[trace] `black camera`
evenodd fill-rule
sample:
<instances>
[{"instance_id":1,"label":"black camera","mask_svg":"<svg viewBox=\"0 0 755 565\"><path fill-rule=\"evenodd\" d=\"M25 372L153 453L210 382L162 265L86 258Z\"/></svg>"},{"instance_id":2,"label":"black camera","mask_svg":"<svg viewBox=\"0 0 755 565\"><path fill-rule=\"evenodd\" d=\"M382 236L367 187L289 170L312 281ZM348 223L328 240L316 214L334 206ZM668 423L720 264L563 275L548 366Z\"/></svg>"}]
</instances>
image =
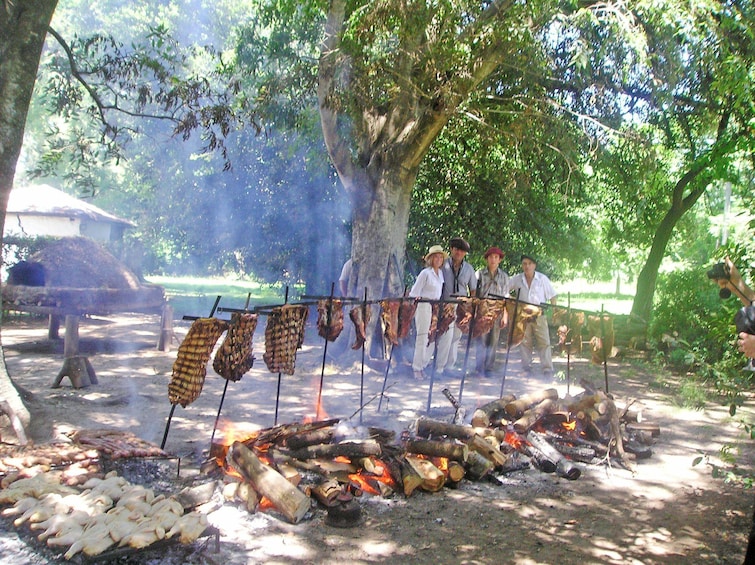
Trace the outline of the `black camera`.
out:
<instances>
[{"instance_id":1,"label":"black camera","mask_svg":"<svg viewBox=\"0 0 755 565\"><path fill-rule=\"evenodd\" d=\"M737 333L745 332L746 333L755 335L755 306L751 305L751 306L742 307L735 315L734 321Z\"/></svg>"},{"instance_id":2,"label":"black camera","mask_svg":"<svg viewBox=\"0 0 755 565\"><path fill-rule=\"evenodd\" d=\"M730 274L729 269L725 263L721 262L714 265L711 269L707 271L707 277L712 280L730 280ZM732 293L729 288L721 288L719 291L719 297L722 299L728 299Z\"/></svg>"}]
</instances>

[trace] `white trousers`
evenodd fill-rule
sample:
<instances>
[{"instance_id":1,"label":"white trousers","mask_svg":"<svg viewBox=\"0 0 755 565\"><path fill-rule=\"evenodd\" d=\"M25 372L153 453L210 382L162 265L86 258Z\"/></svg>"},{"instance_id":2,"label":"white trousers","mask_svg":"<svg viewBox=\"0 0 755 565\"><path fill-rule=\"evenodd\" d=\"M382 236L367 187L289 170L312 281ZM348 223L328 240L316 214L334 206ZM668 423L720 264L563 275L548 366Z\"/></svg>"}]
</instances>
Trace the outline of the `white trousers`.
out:
<instances>
[{"instance_id":1,"label":"white trousers","mask_svg":"<svg viewBox=\"0 0 755 565\"><path fill-rule=\"evenodd\" d=\"M458 354L458 346L462 336L462 331L455 327L455 322L452 322L448 329L438 340L436 357L437 361L436 370L441 371L446 368L450 368L454 366L457 360Z\"/></svg>"},{"instance_id":2,"label":"white trousers","mask_svg":"<svg viewBox=\"0 0 755 565\"><path fill-rule=\"evenodd\" d=\"M428 365L432 357L434 350L434 343L428 346L428 337L432 314L431 303L421 302L417 306L414 318L416 334L415 346L412 367L414 371L420 371Z\"/></svg>"}]
</instances>

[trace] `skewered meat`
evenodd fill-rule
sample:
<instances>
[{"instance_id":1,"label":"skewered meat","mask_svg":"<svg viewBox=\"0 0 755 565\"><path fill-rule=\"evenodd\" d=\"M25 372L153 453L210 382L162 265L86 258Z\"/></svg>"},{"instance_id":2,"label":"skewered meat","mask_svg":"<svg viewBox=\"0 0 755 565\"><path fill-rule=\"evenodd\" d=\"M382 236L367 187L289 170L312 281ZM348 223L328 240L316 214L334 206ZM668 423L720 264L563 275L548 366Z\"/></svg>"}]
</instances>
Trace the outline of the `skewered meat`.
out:
<instances>
[{"instance_id":1,"label":"skewered meat","mask_svg":"<svg viewBox=\"0 0 755 565\"><path fill-rule=\"evenodd\" d=\"M413 300L401 300L400 303L398 319L398 337L400 341L408 335L411 324L415 314L417 306L417 302Z\"/></svg>"},{"instance_id":2,"label":"skewered meat","mask_svg":"<svg viewBox=\"0 0 755 565\"><path fill-rule=\"evenodd\" d=\"M163 457L167 456L166 452L154 444L138 437L131 432L107 429L92 429L88 430L77 430L67 435L78 445L93 447L100 453L113 459L133 457Z\"/></svg>"},{"instance_id":3,"label":"skewered meat","mask_svg":"<svg viewBox=\"0 0 755 565\"><path fill-rule=\"evenodd\" d=\"M268 317L265 333L265 351L263 358L270 372L281 372L290 375L294 374L296 350L303 345L305 325L309 313L307 305L286 305L273 308Z\"/></svg>"},{"instance_id":4,"label":"skewered meat","mask_svg":"<svg viewBox=\"0 0 755 565\"><path fill-rule=\"evenodd\" d=\"M319 335L329 341L335 341L342 331L344 326L343 301L339 299L327 299L318 301L317 306L318 314L317 326Z\"/></svg>"},{"instance_id":5,"label":"skewered meat","mask_svg":"<svg viewBox=\"0 0 755 565\"><path fill-rule=\"evenodd\" d=\"M478 301L478 299L472 298L459 298L460 302L457 306L456 313L456 327L460 329L464 334L468 334Z\"/></svg>"},{"instance_id":6,"label":"skewered meat","mask_svg":"<svg viewBox=\"0 0 755 565\"><path fill-rule=\"evenodd\" d=\"M508 315L509 324L511 325L510 332L510 348L520 344L524 337L526 326L531 323L534 323L542 311L540 307L531 304L517 303L512 299L506 300L506 308Z\"/></svg>"},{"instance_id":7,"label":"skewered meat","mask_svg":"<svg viewBox=\"0 0 755 565\"><path fill-rule=\"evenodd\" d=\"M428 346L447 331L456 316L456 303L447 303L443 304L443 312L439 320L440 303L434 303L432 306L432 311L431 322L428 337Z\"/></svg>"},{"instance_id":8,"label":"skewered meat","mask_svg":"<svg viewBox=\"0 0 755 565\"><path fill-rule=\"evenodd\" d=\"M489 332L492 328L494 323L502 316L505 309L505 305L506 301L502 300L486 299L482 299L474 298L477 302L477 307L475 311L474 324L471 337L474 338L481 336Z\"/></svg>"},{"instance_id":9,"label":"skewered meat","mask_svg":"<svg viewBox=\"0 0 755 565\"><path fill-rule=\"evenodd\" d=\"M379 302L381 309L381 319L384 330L384 338L394 345L398 345L398 316L400 305L400 303L394 300L384 299Z\"/></svg>"},{"instance_id":10,"label":"skewered meat","mask_svg":"<svg viewBox=\"0 0 755 565\"><path fill-rule=\"evenodd\" d=\"M613 355L614 342L615 338L612 316L605 314L597 316L589 316L587 321L588 333L591 337L590 341L591 347L591 362L595 364L602 364L605 360Z\"/></svg>"},{"instance_id":11,"label":"skewered meat","mask_svg":"<svg viewBox=\"0 0 755 565\"><path fill-rule=\"evenodd\" d=\"M366 328L369 323L371 316L371 308L368 306L356 306L350 310L349 316L353 323L354 324L356 337L355 343L350 347L355 350L360 349L366 341Z\"/></svg>"},{"instance_id":12,"label":"skewered meat","mask_svg":"<svg viewBox=\"0 0 755 565\"><path fill-rule=\"evenodd\" d=\"M168 388L169 401L173 404L181 404L184 408L199 397L203 386L206 374L206 367L213 349L221 334L227 329L228 322L214 318L200 318L194 321L178 350L176 362L174 362L172 378Z\"/></svg>"},{"instance_id":13,"label":"skewered meat","mask_svg":"<svg viewBox=\"0 0 755 565\"><path fill-rule=\"evenodd\" d=\"M567 351L571 354L580 354L582 350L582 328L585 323L585 313L580 311L570 311L564 308L554 308L552 320L553 324L557 326L558 343L557 347L559 351Z\"/></svg>"},{"instance_id":14,"label":"skewered meat","mask_svg":"<svg viewBox=\"0 0 755 565\"><path fill-rule=\"evenodd\" d=\"M400 299L385 299L380 301L381 311L381 319L383 323L385 338L394 345L398 345L399 341L407 336L416 310L416 300L402 298Z\"/></svg>"},{"instance_id":15,"label":"skewered meat","mask_svg":"<svg viewBox=\"0 0 755 565\"><path fill-rule=\"evenodd\" d=\"M252 354L252 338L258 322L257 314L234 312L225 338L215 355L213 363L213 368L218 374L227 379L235 382L240 380L245 373L252 367L254 358Z\"/></svg>"}]
</instances>

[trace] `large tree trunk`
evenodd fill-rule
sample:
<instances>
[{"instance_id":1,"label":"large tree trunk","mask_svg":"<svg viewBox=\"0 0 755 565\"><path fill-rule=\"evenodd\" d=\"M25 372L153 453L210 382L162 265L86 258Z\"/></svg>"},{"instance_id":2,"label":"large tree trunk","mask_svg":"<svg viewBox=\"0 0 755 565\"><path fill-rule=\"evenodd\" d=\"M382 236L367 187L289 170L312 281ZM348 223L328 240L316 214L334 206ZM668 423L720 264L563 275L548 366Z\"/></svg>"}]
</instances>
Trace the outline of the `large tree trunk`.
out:
<instances>
[{"instance_id":1,"label":"large tree trunk","mask_svg":"<svg viewBox=\"0 0 755 565\"><path fill-rule=\"evenodd\" d=\"M16 168L22 145L28 111L35 82L37 70L48 27L57 4L57 0L17 0L13 2L4 2L0 8L0 240L1 244L9 195L14 183ZM26 426L29 422L29 414L12 382L3 355L0 361L0 399L8 402L11 408ZM0 353L2 344L0 337Z\"/></svg>"},{"instance_id":2,"label":"large tree trunk","mask_svg":"<svg viewBox=\"0 0 755 565\"><path fill-rule=\"evenodd\" d=\"M720 119L717 141L710 150L695 160L684 175L676 183L673 190L670 207L656 230L648 257L638 277L636 292L631 311L631 315L635 323L646 328L652 313L654 295L659 269L666 252L666 248L675 227L684 214L693 206L705 192L710 181L711 172L710 167L735 147L737 136L727 131L729 113L724 113Z\"/></svg>"}]
</instances>

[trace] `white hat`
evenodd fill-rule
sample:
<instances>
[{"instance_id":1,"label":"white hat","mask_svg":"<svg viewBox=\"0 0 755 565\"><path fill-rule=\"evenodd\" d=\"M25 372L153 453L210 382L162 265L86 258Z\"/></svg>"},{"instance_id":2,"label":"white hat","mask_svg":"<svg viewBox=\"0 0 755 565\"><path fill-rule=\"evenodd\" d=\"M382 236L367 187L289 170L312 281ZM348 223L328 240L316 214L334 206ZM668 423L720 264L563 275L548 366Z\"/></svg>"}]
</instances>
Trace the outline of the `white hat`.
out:
<instances>
[{"instance_id":1,"label":"white hat","mask_svg":"<svg viewBox=\"0 0 755 565\"><path fill-rule=\"evenodd\" d=\"M425 255L424 260L427 261L431 255L439 253L442 255L445 260L449 255L442 249L444 248L440 245L434 245L429 248L427 255Z\"/></svg>"}]
</instances>

